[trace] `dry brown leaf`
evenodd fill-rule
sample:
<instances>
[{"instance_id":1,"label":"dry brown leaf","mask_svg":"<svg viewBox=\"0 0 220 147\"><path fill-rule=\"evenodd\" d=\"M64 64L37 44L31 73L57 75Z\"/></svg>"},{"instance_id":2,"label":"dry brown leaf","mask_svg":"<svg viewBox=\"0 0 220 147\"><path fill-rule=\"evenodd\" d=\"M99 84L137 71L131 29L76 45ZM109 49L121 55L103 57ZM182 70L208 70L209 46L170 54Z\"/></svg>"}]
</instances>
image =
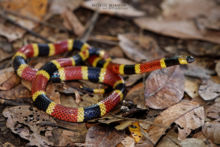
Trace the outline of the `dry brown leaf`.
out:
<instances>
[{"instance_id":1,"label":"dry brown leaf","mask_svg":"<svg viewBox=\"0 0 220 147\"><path fill-rule=\"evenodd\" d=\"M220 45L219 44L215 44L203 41L187 41L187 49L192 55L199 56L209 56L216 57L220 56L220 51L219 53L220 47Z\"/></svg>"},{"instance_id":2,"label":"dry brown leaf","mask_svg":"<svg viewBox=\"0 0 220 147\"><path fill-rule=\"evenodd\" d=\"M0 50L0 56L1 54L0 59L0 61L2 61L12 56L12 54L10 54L2 50ZM0 41L0 43L1 43L1 42ZM0 48L1 48L1 47L0 46Z\"/></svg>"},{"instance_id":3,"label":"dry brown leaf","mask_svg":"<svg viewBox=\"0 0 220 147\"><path fill-rule=\"evenodd\" d=\"M194 18L198 16L209 16L212 14L208 13L207 12L215 13L213 12L219 11L214 1L198 0L190 1L190 0L185 1L173 0L172 1L168 0L164 0L161 6L163 10L163 16L167 18L174 18L174 17L178 19L190 19Z\"/></svg>"},{"instance_id":4,"label":"dry brown leaf","mask_svg":"<svg viewBox=\"0 0 220 147\"><path fill-rule=\"evenodd\" d=\"M20 1L15 0L12 0L8 1L2 1L0 4L4 9L14 11L12 12L18 13L22 15L26 16L40 20L43 17L47 10L47 0L18 0ZM6 27L6 24L0 23L0 34L6 37L9 41L13 41L17 39L22 37L25 32L24 30L14 26L15 25L7 25ZM9 17L19 24L29 29L33 29L36 24L34 22L16 17Z\"/></svg>"},{"instance_id":5,"label":"dry brown leaf","mask_svg":"<svg viewBox=\"0 0 220 147\"><path fill-rule=\"evenodd\" d=\"M128 136L124 138L121 142L121 144L125 147L135 147L135 142L133 138Z\"/></svg>"},{"instance_id":6,"label":"dry brown leaf","mask_svg":"<svg viewBox=\"0 0 220 147\"><path fill-rule=\"evenodd\" d=\"M204 79L209 79L210 77L210 75L214 74L214 72L210 70L204 68L200 66L192 64L188 64L186 69L184 69L184 74L188 76L193 77Z\"/></svg>"},{"instance_id":7,"label":"dry brown leaf","mask_svg":"<svg viewBox=\"0 0 220 147\"><path fill-rule=\"evenodd\" d=\"M216 64L216 65L215 69L219 77L220 77L220 62L219 60Z\"/></svg>"},{"instance_id":8,"label":"dry brown leaf","mask_svg":"<svg viewBox=\"0 0 220 147\"><path fill-rule=\"evenodd\" d=\"M184 77L183 73L178 66L174 66L176 67L171 67L166 69L160 70L155 71L151 73L145 82L146 83L145 92L145 105L151 108L156 109L163 109L168 107L179 102L183 97L184 93Z\"/></svg>"},{"instance_id":9,"label":"dry brown leaf","mask_svg":"<svg viewBox=\"0 0 220 147\"><path fill-rule=\"evenodd\" d=\"M215 103L208 107L206 110L207 117L214 119L220 119L220 99L219 98L215 100Z\"/></svg>"},{"instance_id":10,"label":"dry brown leaf","mask_svg":"<svg viewBox=\"0 0 220 147\"><path fill-rule=\"evenodd\" d=\"M83 6L90 9L95 10L97 10L101 13L113 15L123 16L130 17L139 17L145 15L145 13L136 9L131 6L127 4L122 2L122 0L110 0L106 1L100 0L90 0L88 1L84 1Z\"/></svg>"},{"instance_id":11,"label":"dry brown leaf","mask_svg":"<svg viewBox=\"0 0 220 147\"><path fill-rule=\"evenodd\" d=\"M214 82L211 80L203 80L203 81L199 88L199 94L203 100L212 100L218 98L220 95L220 84L218 84Z\"/></svg>"},{"instance_id":12,"label":"dry brown leaf","mask_svg":"<svg viewBox=\"0 0 220 147\"><path fill-rule=\"evenodd\" d=\"M14 87L20 83L20 78L14 73L7 81L3 82L0 86L0 90L9 90Z\"/></svg>"},{"instance_id":13,"label":"dry brown leaf","mask_svg":"<svg viewBox=\"0 0 220 147\"><path fill-rule=\"evenodd\" d=\"M121 142L125 137L125 134L123 132L119 132L113 129L108 127L94 126L90 128L89 128L88 132L86 136L86 141L85 141L87 146L96 147L111 146L115 146Z\"/></svg>"},{"instance_id":14,"label":"dry brown leaf","mask_svg":"<svg viewBox=\"0 0 220 147\"><path fill-rule=\"evenodd\" d=\"M14 69L12 67L8 67L10 68L7 68L0 70L0 85L9 79L14 73Z\"/></svg>"},{"instance_id":15,"label":"dry brown leaf","mask_svg":"<svg viewBox=\"0 0 220 147\"><path fill-rule=\"evenodd\" d=\"M29 144L29 145L44 146L54 145L52 141L49 140L50 137L52 137L52 127L49 126L45 127L40 127L39 124L40 123L47 121L54 123L56 122L50 116L43 112L29 106L16 106L14 107L7 108L3 111L3 115L8 118L6 125L9 129L10 128L13 133L17 134L23 138L30 141ZM45 132L42 134L41 136L41 132Z\"/></svg>"},{"instance_id":16,"label":"dry brown leaf","mask_svg":"<svg viewBox=\"0 0 220 147\"><path fill-rule=\"evenodd\" d=\"M44 112L43 111L39 111L37 108L24 105L22 106L18 106L7 108L3 111L3 115L8 118L7 123L6 122L7 127L11 129L13 133L17 134L24 139L29 140L29 142L26 146L65 146L69 145L70 146L74 146L76 142L83 142L85 138L87 128L86 130L85 124L80 124L74 123L71 128L66 124L64 124L60 125L55 122L54 119ZM63 128L63 127L68 129L62 129L61 129L57 127L57 126L61 126ZM55 125L56 127L51 127ZM52 126L49 125L51 124Z\"/></svg>"},{"instance_id":17,"label":"dry brown leaf","mask_svg":"<svg viewBox=\"0 0 220 147\"><path fill-rule=\"evenodd\" d=\"M141 28L146 29L162 34L180 38L183 39L193 39L204 40L213 42L218 43L220 43L220 32L218 31L209 31L209 28L213 28L213 25L219 25L214 23L218 20L219 22L220 14L220 6L215 1L199 0L191 1L165 0L162 4L162 13L160 17L156 18L151 18L147 17L139 18L135 20L135 23L141 27ZM206 22L213 22L211 23L206 23L204 26L204 22L200 24L199 18L204 18L202 19Z\"/></svg>"},{"instance_id":18,"label":"dry brown leaf","mask_svg":"<svg viewBox=\"0 0 220 147\"><path fill-rule=\"evenodd\" d=\"M46 12L47 8L47 0L21 0L19 1L15 0L11 0L9 1L3 1L1 2L3 7L4 8L8 10L14 11L24 15L40 19L41 18L43 17Z\"/></svg>"},{"instance_id":19,"label":"dry brown leaf","mask_svg":"<svg viewBox=\"0 0 220 147\"><path fill-rule=\"evenodd\" d=\"M148 36L142 36L135 34L119 34L118 37L120 42L119 43L120 46L126 55L131 59L138 62L149 60L153 60L153 59L162 57L165 54L160 50L158 45L154 39Z\"/></svg>"},{"instance_id":20,"label":"dry brown leaf","mask_svg":"<svg viewBox=\"0 0 220 147\"><path fill-rule=\"evenodd\" d=\"M204 125L202 130L204 135L208 138L212 140L214 143L219 144L220 144L220 122L218 121L213 121L211 122L206 122L205 125Z\"/></svg>"},{"instance_id":21,"label":"dry brown leaf","mask_svg":"<svg viewBox=\"0 0 220 147\"><path fill-rule=\"evenodd\" d=\"M61 0L63 1L58 0L55 0L51 1L47 16L47 18L49 18L54 15L58 14L62 14L64 11L68 10L72 11L79 7L83 0Z\"/></svg>"},{"instance_id":22,"label":"dry brown leaf","mask_svg":"<svg viewBox=\"0 0 220 147\"><path fill-rule=\"evenodd\" d=\"M149 137L152 142L152 143L156 144L158 140L159 140L161 136L165 134L165 131L169 128L171 124L185 115L191 112L195 109L199 107L199 104L195 102L185 100L177 104L172 106L165 110L158 116L156 118L153 123L157 124L161 124L163 126L167 126L165 127L156 126L152 125L147 131L147 132L149 135Z\"/></svg>"},{"instance_id":23,"label":"dry brown leaf","mask_svg":"<svg viewBox=\"0 0 220 147\"><path fill-rule=\"evenodd\" d=\"M62 14L64 21L63 23L66 28L73 31L77 36L80 36L84 33L85 29L84 27L76 16L73 12L67 9L68 10L64 11L63 16Z\"/></svg>"},{"instance_id":24,"label":"dry brown leaf","mask_svg":"<svg viewBox=\"0 0 220 147\"><path fill-rule=\"evenodd\" d=\"M50 96L48 97L56 103L59 104L61 103L60 100L60 94L61 93L57 92L57 86L53 83L54 84L49 84L46 89L46 92L47 96Z\"/></svg>"},{"instance_id":25,"label":"dry brown leaf","mask_svg":"<svg viewBox=\"0 0 220 147\"><path fill-rule=\"evenodd\" d=\"M181 141L180 145L182 146L180 147L207 147L206 142L202 140L194 138L188 138L186 139L182 141Z\"/></svg>"},{"instance_id":26,"label":"dry brown leaf","mask_svg":"<svg viewBox=\"0 0 220 147\"><path fill-rule=\"evenodd\" d=\"M12 89L4 91L0 91L0 97L2 97L6 99L11 99L26 98L31 98L31 92L23 86L21 84Z\"/></svg>"},{"instance_id":27,"label":"dry brown leaf","mask_svg":"<svg viewBox=\"0 0 220 147\"><path fill-rule=\"evenodd\" d=\"M143 18L139 18L135 19L135 22L140 28L150 30L160 34L166 35L183 39L193 39L204 40L216 43L220 43L220 33L218 32L207 32L203 33L198 30L194 23L190 20L173 20L159 19L144 17Z\"/></svg>"},{"instance_id":28,"label":"dry brown leaf","mask_svg":"<svg viewBox=\"0 0 220 147\"><path fill-rule=\"evenodd\" d=\"M144 103L145 103L144 100L144 84L142 83L140 83L136 85L129 90L126 96L126 100L130 100L135 104L136 104L138 108L146 109L146 107Z\"/></svg>"},{"instance_id":29,"label":"dry brown leaf","mask_svg":"<svg viewBox=\"0 0 220 147\"><path fill-rule=\"evenodd\" d=\"M191 131L196 129L204 125L205 118L205 114L204 109L203 107L199 107L197 108L196 108L192 111L179 118L179 119L174 122L177 124L178 124L178 138L179 140L183 140L187 138L186 137L191 133Z\"/></svg>"},{"instance_id":30,"label":"dry brown leaf","mask_svg":"<svg viewBox=\"0 0 220 147\"><path fill-rule=\"evenodd\" d=\"M199 96L198 92L200 81L200 80L194 78L186 77L185 76L184 90L191 98L195 98Z\"/></svg>"}]
</instances>

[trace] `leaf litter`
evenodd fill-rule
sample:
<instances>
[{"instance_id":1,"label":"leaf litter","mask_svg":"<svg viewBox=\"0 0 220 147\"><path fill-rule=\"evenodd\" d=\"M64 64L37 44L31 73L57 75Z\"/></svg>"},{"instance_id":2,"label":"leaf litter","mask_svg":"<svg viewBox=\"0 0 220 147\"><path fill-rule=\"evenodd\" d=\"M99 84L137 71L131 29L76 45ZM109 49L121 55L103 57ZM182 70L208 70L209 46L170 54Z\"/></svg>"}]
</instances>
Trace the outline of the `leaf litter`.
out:
<instances>
[{"instance_id":1,"label":"leaf litter","mask_svg":"<svg viewBox=\"0 0 220 147\"><path fill-rule=\"evenodd\" d=\"M32 107L31 92L31 83L18 79L11 68L7 68L13 51L25 44L34 42L45 43L41 39L33 37L31 33L24 35L25 31L1 18L0 30L2 30L0 40L4 40L14 48L9 52L4 50L9 47L2 45L0 51L1 55L0 59L1 63L0 80L0 98L17 101L24 100L25 105L21 105L13 107L6 107L1 105L0 109L7 118L7 125L12 132L29 141L27 145L44 146L102 146L151 146L156 145L161 146L206 146L219 144L219 97L218 93L219 77L219 34L219 5L215 5L216 1L206 1L202 0L192 1L174 1L167 0L160 2L155 1L145 3L139 7L135 4L143 2L139 1L125 3L121 1L75 1L66 0L61 2L57 0L53 1L42 0L37 2L29 1L25 6L26 0L22 0L19 5L14 0L3 6L8 11L15 11L19 14L28 15L38 20L37 22L15 16L8 13L4 15L16 22L24 25L31 30L54 41L64 40L68 38L74 39L84 33L84 25L97 10L94 4L98 2L103 5L109 5L115 3L127 9L99 9L100 16L90 37L89 43L97 47L104 47L110 56L115 56L114 63L133 64L137 62L148 61L162 57L180 54L192 54L198 59L196 63L184 66L155 71L150 74L125 76L127 94L124 101L104 117L84 123L70 123L57 120ZM80 90L80 86L101 88L106 86L85 81L75 82L77 81L58 84L49 83L47 89L48 96L56 102L70 107L87 106L96 103L106 96L96 95ZM56 57L48 58L38 58L31 61L31 65L37 65L38 69L49 60L60 57L65 57L70 55L65 54ZM136 121L140 127L135 133L128 129ZM41 9L37 12L31 7L43 5ZM111 19L118 22L107 23ZM150 14L156 12L158 17L154 14L150 18ZM158 8L162 8L161 15ZM174 36L169 38L163 35ZM136 27L132 22L133 20L137 25ZM48 26L44 22L50 22ZM153 8L147 11L146 8ZM56 27L51 27L51 23ZM149 31L158 32L156 34ZM6 132L1 130L2 134ZM64 28L64 31L59 28Z\"/></svg>"}]
</instances>

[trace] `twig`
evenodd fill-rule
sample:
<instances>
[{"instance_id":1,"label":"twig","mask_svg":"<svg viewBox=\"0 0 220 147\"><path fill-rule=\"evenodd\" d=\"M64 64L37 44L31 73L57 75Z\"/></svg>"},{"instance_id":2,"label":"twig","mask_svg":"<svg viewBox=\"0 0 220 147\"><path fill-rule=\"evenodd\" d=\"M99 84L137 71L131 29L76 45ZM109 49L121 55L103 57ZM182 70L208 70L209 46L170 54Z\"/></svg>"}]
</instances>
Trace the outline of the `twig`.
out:
<instances>
[{"instance_id":1,"label":"twig","mask_svg":"<svg viewBox=\"0 0 220 147\"><path fill-rule=\"evenodd\" d=\"M157 126L163 128L169 128L169 126L165 126L160 124L155 123L151 121L143 120L139 119L131 118L120 117L110 113L110 114L112 117L120 119L125 120L135 121L142 122L152 125Z\"/></svg>"},{"instance_id":2,"label":"twig","mask_svg":"<svg viewBox=\"0 0 220 147\"><path fill-rule=\"evenodd\" d=\"M43 40L44 41L48 43L53 42L51 41L37 33L27 28L26 27L19 24L10 18L5 15L3 11L0 11L0 16L7 21L12 24L26 31L32 35Z\"/></svg>"},{"instance_id":3,"label":"twig","mask_svg":"<svg viewBox=\"0 0 220 147\"><path fill-rule=\"evenodd\" d=\"M14 16L19 17L23 19L30 20L30 21L38 23L42 25L50 27L56 29L60 29L58 30L62 31L68 32L68 30L62 27L51 24L43 21L41 21L37 19L26 16L23 15L12 11L7 10L3 10L4 12Z\"/></svg>"},{"instance_id":4,"label":"twig","mask_svg":"<svg viewBox=\"0 0 220 147\"><path fill-rule=\"evenodd\" d=\"M6 105L17 106L21 105L24 103L19 103L14 101L8 100L0 97L0 104Z\"/></svg>"},{"instance_id":5,"label":"twig","mask_svg":"<svg viewBox=\"0 0 220 147\"><path fill-rule=\"evenodd\" d=\"M87 28L83 35L80 37L79 37L81 41L82 41L86 42L88 39L92 31L99 16L99 11L95 11L95 12L90 20L86 25L86 29Z\"/></svg>"}]
</instances>

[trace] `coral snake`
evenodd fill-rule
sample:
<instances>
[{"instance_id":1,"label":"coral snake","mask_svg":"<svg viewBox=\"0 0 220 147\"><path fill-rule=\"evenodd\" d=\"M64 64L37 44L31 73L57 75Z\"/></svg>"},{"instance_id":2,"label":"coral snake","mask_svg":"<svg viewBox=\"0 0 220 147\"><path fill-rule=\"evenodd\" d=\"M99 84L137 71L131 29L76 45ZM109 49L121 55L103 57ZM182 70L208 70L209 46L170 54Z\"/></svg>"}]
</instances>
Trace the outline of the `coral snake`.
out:
<instances>
[{"instance_id":1,"label":"coral snake","mask_svg":"<svg viewBox=\"0 0 220 147\"><path fill-rule=\"evenodd\" d=\"M120 75L131 74L139 74L175 65L192 63L195 59L191 56L177 56L170 58L164 58L148 62L138 64L130 65L118 64L111 62L111 60L104 51L91 46L78 40L68 40L52 44L29 44L19 49L13 57L13 67L19 77L26 80L32 81L32 98L35 106L52 116L61 120L72 122L83 122L95 118L103 116L116 106L124 97L125 83L123 79ZM98 103L85 108L84 107L74 108L64 106L60 104L57 104L48 98L45 91L47 84L49 80L56 81L79 80L90 80L88 81L103 83L111 86L113 90L108 97ZM26 59L28 58L40 56L53 56L70 50L75 50L79 51L78 54L68 58L62 58L50 61L38 70L27 65ZM98 93L105 93L104 89L93 89L93 92ZM93 67L80 66L87 60Z\"/></svg>"}]
</instances>

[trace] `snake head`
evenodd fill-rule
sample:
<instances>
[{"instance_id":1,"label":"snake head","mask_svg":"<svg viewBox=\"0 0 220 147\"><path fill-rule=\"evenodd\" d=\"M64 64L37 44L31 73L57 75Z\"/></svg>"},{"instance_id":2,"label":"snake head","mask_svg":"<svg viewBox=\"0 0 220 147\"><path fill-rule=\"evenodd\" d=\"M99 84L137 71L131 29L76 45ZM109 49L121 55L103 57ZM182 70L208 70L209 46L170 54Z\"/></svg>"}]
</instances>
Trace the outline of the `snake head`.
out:
<instances>
[{"instance_id":1,"label":"snake head","mask_svg":"<svg viewBox=\"0 0 220 147\"><path fill-rule=\"evenodd\" d=\"M193 56L179 56L178 59L180 64L186 64L194 62L195 60Z\"/></svg>"}]
</instances>

